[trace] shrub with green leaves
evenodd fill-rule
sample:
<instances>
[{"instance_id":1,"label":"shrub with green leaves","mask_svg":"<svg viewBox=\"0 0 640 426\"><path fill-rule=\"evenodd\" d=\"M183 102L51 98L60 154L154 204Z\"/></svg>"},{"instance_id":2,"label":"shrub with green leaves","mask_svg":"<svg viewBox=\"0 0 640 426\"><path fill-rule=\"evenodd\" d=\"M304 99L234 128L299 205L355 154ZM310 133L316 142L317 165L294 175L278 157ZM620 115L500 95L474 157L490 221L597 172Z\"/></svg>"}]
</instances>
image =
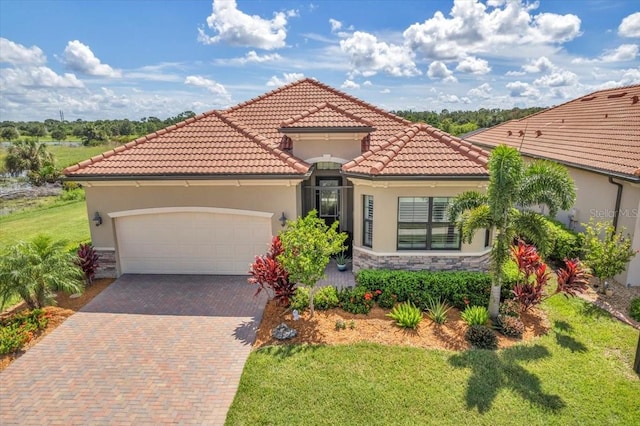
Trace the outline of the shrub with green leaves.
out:
<instances>
[{"instance_id":1,"label":"shrub with green leaves","mask_svg":"<svg viewBox=\"0 0 640 426\"><path fill-rule=\"evenodd\" d=\"M486 326L482 325L474 325L469 327L465 334L466 340L476 348L479 349L486 349L493 350L497 349L498 343L497 337L494 331L490 328Z\"/></svg>"},{"instance_id":2,"label":"shrub with green leaves","mask_svg":"<svg viewBox=\"0 0 640 426\"><path fill-rule=\"evenodd\" d=\"M629 313L632 318L640 322L640 297L639 297L632 299L632 300L630 304Z\"/></svg>"},{"instance_id":3,"label":"shrub with green leaves","mask_svg":"<svg viewBox=\"0 0 640 426\"><path fill-rule=\"evenodd\" d=\"M488 322L489 318L489 314L487 308L483 306L469 306L462 312L461 317L469 326L476 325L484 325Z\"/></svg>"},{"instance_id":4,"label":"shrub with green leaves","mask_svg":"<svg viewBox=\"0 0 640 426\"><path fill-rule=\"evenodd\" d=\"M520 305L516 300L512 299L508 299L500 304L499 311L499 315L508 316L519 318L520 316Z\"/></svg>"},{"instance_id":5,"label":"shrub with green leaves","mask_svg":"<svg viewBox=\"0 0 640 426\"><path fill-rule=\"evenodd\" d=\"M344 288L338 291L338 296L341 308L346 311L355 314L368 314L374 305L375 304L374 293L361 286L357 286L354 288Z\"/></svg>"},{"instance_id":6,"label":"shrub with green leaves","mask_svg":"<svg viewBox=\"0 0 640 426\"><path fill-rule=\"evenodd\" d=\"M431 298L427 303L428 309L428 317L433 321L438 324L444 324L447 320L447 315L451 307L446 302L439 299L435 299Z\"/></svg>"},{"instance_id":7,"label":"shrub with green leaves","mask_svg":"<svg viewBox=\"0 0 640 426\"><path fill-rule=\"evenodd\" d=\"M391 312L385 315L395 320L397 325L404 328L410 328L415 329L422 319L422 311L410 302L405 302L395 306Z\"/></svg>"},{"instance_id":8,"label":"shrub with green leaves","mask_svg":"<svg viewBox=\"0 0 640 426\"><path fill-rule=\"evenodd\" d=\"M397 296L388 290L383 290L377 299L377 302L380 307L384 309L389 309L393 308L397 301Z\"/></svg>"},{"instance_id":9,"label":"shrub with green leaves","mask_svg":"<svg viewBox=\"0 0 640 426\"><path fill-rule=\"evenodd\" d=\"M326 310L334 308L339 306L339 301L337 291L335 287L331 286L327 286L316 290L314 298L315 308L319 310Z\"/></svg>"},{"instance_id":10,"label":"shrub with green leaves","mask_svg":"<svg viewBox=\"0 0 640 426\"><path fill-rule=\"evenodd\" d=\"M290 306L291 310L297 310L301 312L309 307L309 288L305 287L297 287L294 294L291 299Z\"/></svg>"},{"instance_id":11,"label":"shrub with green leaves","mask_svg":"<svg viewBox=\"0 0 640 426\"><path fill-rule=\"evenodd\" d=\"M512 337L521 338L524 332L524 325L518 317L509 315L500 314L498 317L497 324L499 331L506 336Z\"/></svg>"},{"instance_id":12,"label":"shrub with green leaves","mask_svg":"<svg viewBox=\"0 0 640 426\"><path fill-rule=\"evenodd\" d=\"M542 216L546 229L547 234L549 239L549 243L545 250L541 254L547 259L554 262L559 263L565 259L572 259L580 257L582 254L584 237L582 235L569 229L563 224L546 216Z\"/></svg>"},{"instance_id":13,"label":"shrub with green leaves","mask_svg":"<svg viewBox=\"0 0 640 426\"><path fill-rule=\"evenodd\" d=\"M0 355L11 353L20 349L35 336L33 334L45 328L48 323L48 319L42 309L35 309L24 313L20 313L0 321Z\"/></svg>"}]
</instances>

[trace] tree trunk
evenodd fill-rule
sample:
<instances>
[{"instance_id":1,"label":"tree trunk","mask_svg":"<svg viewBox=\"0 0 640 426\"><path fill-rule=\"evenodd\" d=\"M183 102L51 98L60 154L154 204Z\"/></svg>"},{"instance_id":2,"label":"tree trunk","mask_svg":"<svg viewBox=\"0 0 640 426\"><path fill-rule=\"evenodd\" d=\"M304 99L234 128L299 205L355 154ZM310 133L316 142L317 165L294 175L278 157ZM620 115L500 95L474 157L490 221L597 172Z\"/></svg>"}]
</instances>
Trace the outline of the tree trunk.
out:
<instances>
[{"instance_id":1,"label":"tree trunk","mask_svg":"<svg viewBox=\"0 0 640 426\"><path fill-rule=\"evenodd\" d=\"M634 370L639 376L640 374L640 333L639 335L638 342L636 352L634 364Z\"/></svg>"},{"instance_id":2,"label":"tree trunk","mask_svg":"<svg viewBox=\"0 0 640 426\"><path fill-rule=\"evenodd\" d=\"M490 315L491 319L496 320L498 316L499 312L500 299L501 295L501 285L499 284L497 285L492 285L491 288L490 298L488 310Z\"/></svg>"},{"instance_id":3,"label":"tree trunk","mask_svg":"<svg viewBox=\"0 0 640 426\"><path fill-rule=\"evenodd\" d=\"M315 287L310 287L309 290L309 301L310 317L313 318L314 314L314 296L315 290L314 292Z\"/></svg>"}]
</instances>

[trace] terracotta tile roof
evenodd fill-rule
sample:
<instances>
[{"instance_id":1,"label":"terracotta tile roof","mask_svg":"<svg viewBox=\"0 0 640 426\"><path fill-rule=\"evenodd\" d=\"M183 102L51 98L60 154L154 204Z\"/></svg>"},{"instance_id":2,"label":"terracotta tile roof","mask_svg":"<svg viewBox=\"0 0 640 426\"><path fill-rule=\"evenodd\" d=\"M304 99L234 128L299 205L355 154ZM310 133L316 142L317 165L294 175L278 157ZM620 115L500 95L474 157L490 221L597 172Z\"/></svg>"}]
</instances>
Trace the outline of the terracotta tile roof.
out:
<instances>
[{"instance_id":1,"label":"terracotta tile roof","mask_svg":"<svg viewBox=\"0 0 640 426\"><path fill-rule=\"evenodd\" d=\"M380 176L489 176L486 167L488 159L487 152L469 143L447 134L435 128L425 124L416 124L401 131L383 145L372 147L371 150L344 165L343 170L349 174L356 174Z\"/></svg>"},{"instance_id":2,"label":"terracotta tile roof","mask_svg":"<svg viewBox=\"0 0 640 426\"><path fill-rule=\"evenodd\" d=\"M307 172L310 165L278 149L267 145L264 137L250 133L219 112L213 111L195 117L133 141L125 145L68 168L63 172L68 176L103 176L194 175L247 174L274 175L303 174Z\"/></svg>"},{"instance_id":3,"label":"terracotta tile roof","mask_svg":"<svg viewBox=\"0 0 640 426\"><path fill-rule=\"evenodd\" d=\"M280 125L281 129L302 128L362 128L373 127L372 123L344 109L330 103L325 102L286 120Z\"/></svg>"},{"instance_id":4,"label":"terracotta tile roof","mask_svg":"<svg viewBox=\"0 0 640 426\"><path fill-rule=\"evenodd\" d=\"M223 112L228 116L250 128L255 132L265 136L274 147L280 143L282 135L278 130L283 122L307 111L321 103L328 103L349 112L355 116L372 124L376 130L371 133L371 146L383 144L391 137L412 123L372 105L310 78L306 78L284 86L231 108Z\"/></svg>"},{"instance_id":5,"label":"terracotta tile roof","mask_svg":"<svg viewBox=\"0 0 640 426\"><path fill-rule=\"evenodd\" d=\"M598 91L519 120L513 120L469 136L465 140L481 146L492 147L502 144L520 148L523 154L557 161L570 165L635 178L640 177L640 85Z\"/></svg>"}]
</instances>

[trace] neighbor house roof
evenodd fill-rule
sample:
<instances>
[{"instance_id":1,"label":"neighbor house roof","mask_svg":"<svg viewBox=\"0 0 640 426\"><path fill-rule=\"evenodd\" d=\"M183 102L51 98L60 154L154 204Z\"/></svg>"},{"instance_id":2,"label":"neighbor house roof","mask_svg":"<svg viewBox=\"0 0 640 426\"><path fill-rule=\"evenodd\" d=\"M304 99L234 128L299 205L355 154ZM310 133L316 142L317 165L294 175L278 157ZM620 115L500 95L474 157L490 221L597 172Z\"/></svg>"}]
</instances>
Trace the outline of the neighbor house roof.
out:
<instances>
[{"instance_id":1,"label":"neighbor house roof","mask_svg":"<svg viewBox=\"0 0 640 426\"><path fill-rule=\"evenodd\" d=\"M223 111L210 111L133 141L125 145L65 169L65 175L75 178L97 179L126 178L145 176L149 178L168 178L179 176L223 177L228 176L279 176L288 175L303 176L309 172L311 165L281 149L284 133L311 132L352 132L366 135L362 142L363 156L343 167L343 171L358 174L406 176L439 175L486 176L486 153L429 126L415 124L312 79L307 78L287 85Z\"/></svg>"},{"instance_id":2,"label":"neighbor house roof","mask_svg":"<svg viewBox=\"0 0 640 426\"><path fill-rule=\"evenodd\" d=\"M357 174L377 176L402 176L411 175L450 176L487 176L488 172L486 168L488 153L480 148L445 133L431 126L424 124L417 124L406 128L394 136L384 144L372 147L369 151L343 166L343 170L348 174Z\"/></svg>"},{"instance_id":3,"label":"neighbor house roof","mask_svg":"<svg viewBox=\"0 0 640 426\"><path fill-rule=\"evenodd\" d=\"M571 101L518 120L512 120L489 129L467 136L465 140L483 147L493 147L503 144L518 148L525 155L553 160L572 166L633 179L640 177L640 85L598 91Z\"/></svg>"}]
</instances>

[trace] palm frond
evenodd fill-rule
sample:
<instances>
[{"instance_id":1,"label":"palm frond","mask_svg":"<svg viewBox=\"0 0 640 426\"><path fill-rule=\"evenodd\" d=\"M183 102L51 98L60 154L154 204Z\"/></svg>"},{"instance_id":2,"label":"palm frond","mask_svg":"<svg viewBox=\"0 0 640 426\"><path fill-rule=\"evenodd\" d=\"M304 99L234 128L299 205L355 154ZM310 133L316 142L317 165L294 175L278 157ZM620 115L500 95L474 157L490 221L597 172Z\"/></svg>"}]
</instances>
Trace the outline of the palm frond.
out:
<instances>
[{"instance_id":1,"label":"palm frond","mask_svg":"<svg viewBox=\"0 0 640 426\"><path fill-rule=\"evenodd\" d=\"M513 222L513 227L517 234L524 237L535 245L540 253L545 254L549 251L551 242L547 230L546 222L544 218L541 214L534 212L526 211L514 213Z\"/></svg>"},{"instance_id":2,"label":"palm frond","mask_svg":"<svg viewBox=\"0 0 640 426\"><path fill-rule=\"evenodd\" d=\"M467 191L460 194L451 201L448 208L448 213L449 219L453 222L457 222L461 214L466 211L471 210L486 204L487 202L487 197L486 195L476 191Z\"/></svg>"},{"instance_id":3,"label":"palm frond","mask_svg":"<svg viewBox=\"0 0 640 426\"><path fill-rule=\"evenodd\" d=\"M490 173L490 181L487 194L488 198L488 203L492 208L492 213L494 221L500 220L516 202L520 191L520 187L523 176L524 164L519 152L515 149L504 145L500 145L493 150L490 156L488 166Z\"/></svg>"},{"instance_id":4,"label":"palm frond","mask_svg":"<svg viewBox=\"0 0 640 426\"><path fill-rule=\"evenodd\" d=\"M460 217L457 224L461 232L462 241L466 243L471 243L473 238L478 230L490 228L492 227L492 221L490 209L488 205L484 204L470 210L465 211Z\"/></svg>"},{"instance_id":5,"label":"palm frond","mask_svg":"<svg viewBox=\"0 0 640 426\"><path fill-rule=\"evenodd\" d=\"M554 217L558 210L562 209L566 210L572 207L576 199L575 185L566 168L559 164L552 162L543 160L539 160L532 163L525 169L519 197L519 204L525 206L529 206L537 204L545 204L549 209L549 215Z\"/></svg>"}]
</instances>

